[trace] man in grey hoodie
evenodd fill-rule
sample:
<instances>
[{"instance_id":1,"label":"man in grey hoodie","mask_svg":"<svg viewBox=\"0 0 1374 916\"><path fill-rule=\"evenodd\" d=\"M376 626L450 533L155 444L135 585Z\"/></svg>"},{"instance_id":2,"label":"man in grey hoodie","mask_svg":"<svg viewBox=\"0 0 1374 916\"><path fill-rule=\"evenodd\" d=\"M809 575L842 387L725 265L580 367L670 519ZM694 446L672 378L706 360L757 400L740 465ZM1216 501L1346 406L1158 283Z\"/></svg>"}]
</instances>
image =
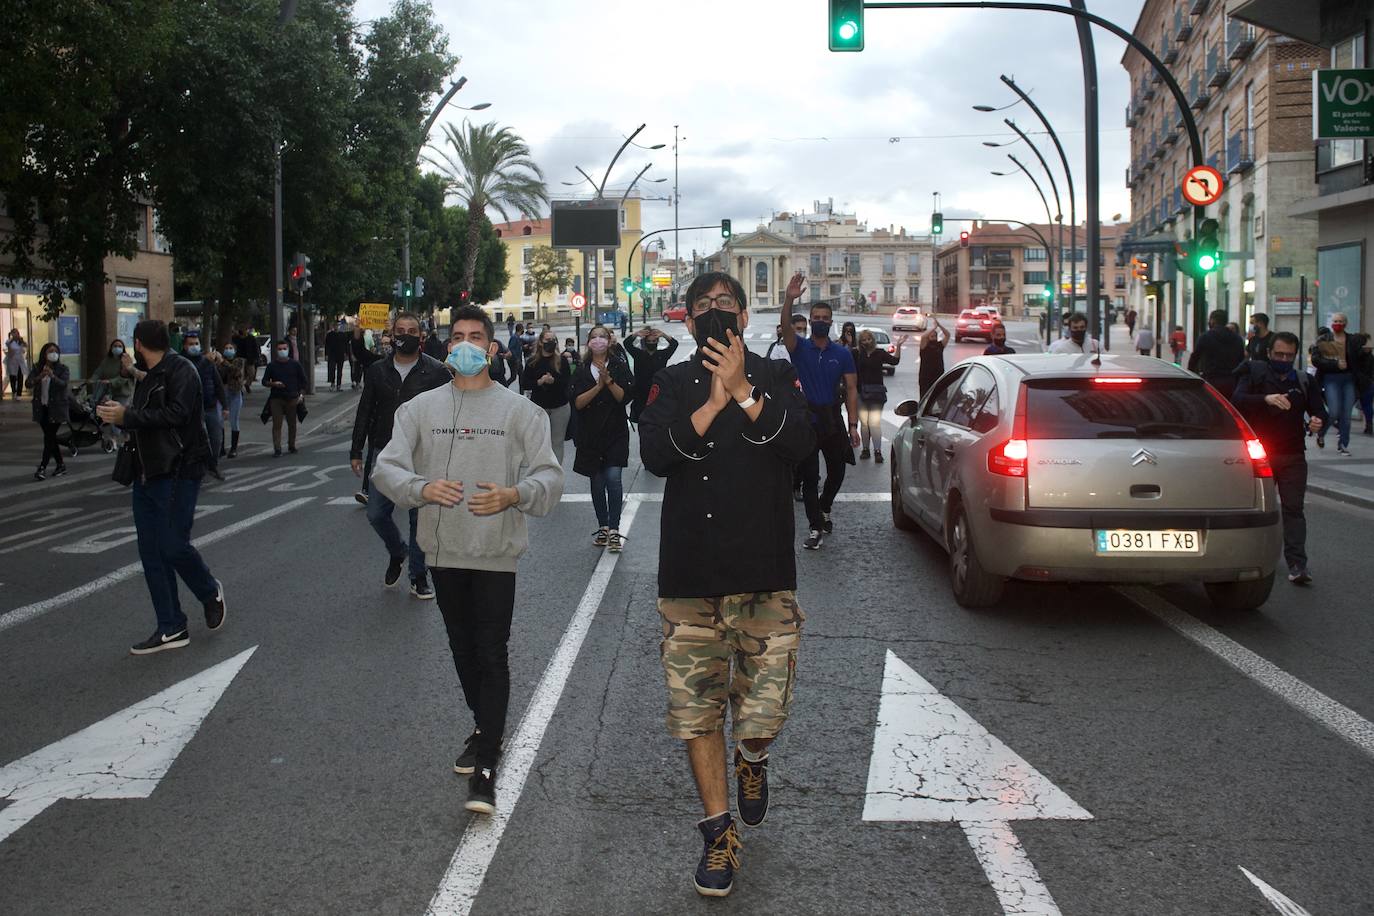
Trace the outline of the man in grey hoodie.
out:
<instances>
[{"instance_id":1,"label":"man in grey hoodie","mask_svg":"<svg viewBox=\"0 0 1374 916\"><path fill-rule=\"evenodd\" d=\"M480 307L463 306L454 315L446 363L455 373L452 384L418 394L397 409L391 439L377 459L372 480L396 505L418 508L417 539L429 567L464 696L476 725L453 769L457 774L471 774L466 809L490 815L496 811L494 771L500 754L507 712L510 678L507 648L514 604L516 563L528 546L525 515L544 516L561 500L564 474L552 451L546 414L529 400L493 381L487 369L498 349L490 319Z\"/></svg>"}]
</instances>

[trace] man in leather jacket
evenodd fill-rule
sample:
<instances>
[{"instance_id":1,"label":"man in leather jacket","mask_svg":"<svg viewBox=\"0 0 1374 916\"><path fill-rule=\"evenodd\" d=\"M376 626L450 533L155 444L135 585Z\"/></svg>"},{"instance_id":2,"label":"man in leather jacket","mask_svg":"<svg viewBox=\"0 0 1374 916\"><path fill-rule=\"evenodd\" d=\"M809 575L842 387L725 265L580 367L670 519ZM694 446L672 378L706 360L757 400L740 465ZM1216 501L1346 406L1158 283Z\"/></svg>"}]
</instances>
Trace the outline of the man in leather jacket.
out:
<instances>
[{"instance_id":1,"label":"man in leather jacket","mask_svg":"<svg viewBox=\"0 0 1374 916\"><path fill-rule=\"evenodd\" d=\"M373 457L381 452L391 438L395 414L398 407L419 393L446 385L453 377L444 364L421 352L420 325L416 315L402 311L394 319L392 331L392 353L369 366L365 374L363 391L356 412L349 460L353 471L361 479L371 469ZM366 501L368 520L386 546L390 560L382 583L389 589L398 583L403 565L408 557L412 596L423 599L433 598L425 567L424 554L415 540L419 509L409 509L409 541L405 544L393 519L394 503L385 494L368 490ZM369 450L369 459L364 466L363 450L365 443Z\"/></svg>"},{"instance_id":2,"label":"man in leather jacket","mask_svg":"<svg viewBox=\"0 0 1374 916\"><path fill-rule=\"evenodd\" d=\"M96 407L101 420L127 429L135 451L136 472L132 490L132 505L140 558L157 619L157 628L149 638L130 647L131 654L144 655L189 645L187 618L180 607L176 578L180 578L202 603L208 630L217 630L223 625L226 610L223 586L211 573L190 539L201 480L206 470L210 447L203 414L201 385L197 369L179 354L172 352L166 324L150 319L138 322L133 334L137 385L128 407L112 401Z\"/></svg>"}]
</instances>

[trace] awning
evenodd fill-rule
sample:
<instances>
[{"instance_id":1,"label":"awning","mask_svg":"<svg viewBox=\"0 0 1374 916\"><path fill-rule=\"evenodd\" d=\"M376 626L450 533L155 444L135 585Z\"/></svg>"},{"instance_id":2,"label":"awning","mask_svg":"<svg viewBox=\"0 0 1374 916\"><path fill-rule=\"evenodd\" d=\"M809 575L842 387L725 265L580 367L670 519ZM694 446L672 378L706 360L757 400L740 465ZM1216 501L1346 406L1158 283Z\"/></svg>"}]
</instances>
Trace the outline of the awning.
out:
<instances>
[{"instance_id":1,"label":"awning","mask_svg":"<svg viewBox=\"0 0 1374 916\"><path fill-rule=\"evenodd\" d=\"M1229 16L1315 45L1322 44L1321 10L1322 3L1317 0L1229 0L1226 11Z\"/></svg>"}]
</instances>

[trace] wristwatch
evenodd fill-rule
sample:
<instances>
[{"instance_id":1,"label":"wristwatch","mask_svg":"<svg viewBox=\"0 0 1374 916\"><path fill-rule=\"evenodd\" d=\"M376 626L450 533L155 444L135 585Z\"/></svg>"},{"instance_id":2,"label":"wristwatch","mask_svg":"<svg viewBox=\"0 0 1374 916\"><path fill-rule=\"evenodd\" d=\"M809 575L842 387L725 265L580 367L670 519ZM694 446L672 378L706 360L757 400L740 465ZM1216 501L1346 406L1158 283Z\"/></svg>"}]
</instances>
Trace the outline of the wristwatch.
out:
<instances>
[{"instance_id":1,"label":"wristwatch","mask_svg":"<svg viewBox=\"0 0 1374 916\"><path fill-rule=\"evenodd\" d=\"M763 393L758 386L753 386L750 391L749 395L744 400L736 402L740 407L747 410L755 404L757 400L763 397Z\"/></svg>"}]
</instances>

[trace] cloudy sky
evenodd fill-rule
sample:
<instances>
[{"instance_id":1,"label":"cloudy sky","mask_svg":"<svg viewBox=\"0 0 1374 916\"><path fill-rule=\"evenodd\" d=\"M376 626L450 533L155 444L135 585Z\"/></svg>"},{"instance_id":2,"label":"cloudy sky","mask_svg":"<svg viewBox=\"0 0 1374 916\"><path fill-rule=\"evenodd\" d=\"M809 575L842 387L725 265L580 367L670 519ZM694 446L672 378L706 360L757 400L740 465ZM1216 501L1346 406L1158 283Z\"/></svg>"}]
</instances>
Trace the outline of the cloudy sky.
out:
<instances>
[{"instance_id":1,"label":"cloudy sky","mask_svg":"<svg viewBox=\"0 0 1374 916\"><path fill-rule=\"evenodd\" d=\"M509 125L529 142L554 194L578 192L559 183L579 180L575 165L600 178L623 138L642 122L647 125L635 142L669 144L663 151L626 150L608 184L621 189L646 163L666 184L640 184L647 195L671 196L673 124L680 125L680 225L708 225L730 217L738 234L781 210L811 210L814 201L828 199L871 225L927 231L933 192L940 191L945 215L1044 220L1044 209L1026 177L994 178L989 170L1015 170L1004 154L1011 152L1038 173L1029 149L986 149L981 141L1015 139L1001 118L1016 119L1055 166L1051 144L1024 103L997 115L974 112L974 103L1004 105L1016 98L997 76L1005 73L1031 94L1061 136L1078 185L1079 220L1084 218L1082 73L1072 17L1020 11L866 11L866 51L847 55L826 50L826 0L697 0L652 4L627 0L434 0L468 82L456 103L491 102L491 109L472 116ZM1129 197L1123 182L1130 141L1122 116L1129 92L1119 39L1095 29L1100 88L1101 212L1104 223L1118 212L1129 220ZM1143 0L1089 0L1088 9L1131 29ZM718 248L719 231L682 233L683 254ZM648 226L672 226L671 204L646 203ZM384 15L390 0L357 0L358 19Z\"/></svg>"}]
</instances>

